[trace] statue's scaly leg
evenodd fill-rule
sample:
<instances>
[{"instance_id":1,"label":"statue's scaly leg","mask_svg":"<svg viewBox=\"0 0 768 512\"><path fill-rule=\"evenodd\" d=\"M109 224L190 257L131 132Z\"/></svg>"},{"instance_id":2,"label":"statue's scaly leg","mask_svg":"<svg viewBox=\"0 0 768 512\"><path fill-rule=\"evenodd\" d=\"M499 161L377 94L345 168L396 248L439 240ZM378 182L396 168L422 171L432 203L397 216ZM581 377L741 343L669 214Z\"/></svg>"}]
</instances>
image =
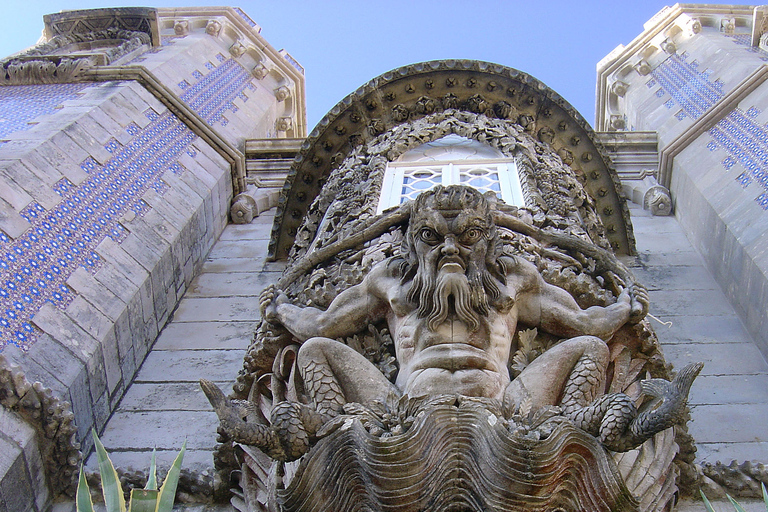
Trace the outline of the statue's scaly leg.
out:
<instances>
[{"instance_id":1,"label":"statue's scaly leg","mask_svg":"<svg viewBox=\"0 0 768 512\"><path fill-rule=\"evenodd\" d=\"M513 410L525 400L530 400L533 411L546 406L559 405L570 412L590 403L602 392L605 369L608 363L609 351L605 342L593 336L582 336L564 341L545 352L533 361L509 386L505 395L505 402Z\"/></svg>"},{"instance_id":2,"label":"statue's scaly leg","mask_svg":"<svg viewBox=\"0 0 768 512\"><path fill-rule=\"evenodd\" d=\"M318 412L335 416L342 411L343 405L348 402L368 403L374 400L385 400L390 393L399 394L396 389L373 364L355 350L345 344L332 339L317 337L306 341L300 348L297 359L298 366L304 381L304 385Z\"/></svg>"},{"instance_id":3,"label":"statue's scaly leg","mask_svg":"<svg viewBox=\"0 0 768 512\"><path fill-rule=\"evenodd\" d=\"M315 408L320 414L329 414L334 416L341 412L343 406L346 402L343 391L338 381L333 374L329 365L323 361L309 360L305 366L300 367L301 374L304 381L305 388L314 402Z\"/></svg>"}]
</instances>

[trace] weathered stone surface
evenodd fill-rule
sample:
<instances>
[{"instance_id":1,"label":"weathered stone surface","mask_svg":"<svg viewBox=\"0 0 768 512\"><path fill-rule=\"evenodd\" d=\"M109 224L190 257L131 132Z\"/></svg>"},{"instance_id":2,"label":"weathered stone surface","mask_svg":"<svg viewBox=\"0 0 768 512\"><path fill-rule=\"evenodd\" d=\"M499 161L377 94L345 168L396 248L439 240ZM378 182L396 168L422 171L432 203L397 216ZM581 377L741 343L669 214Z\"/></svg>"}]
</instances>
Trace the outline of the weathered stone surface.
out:
<instances>
[{"instance_id":1,"label":"weathered stone surface","mask_svg":"<svg viewBox=\"0 0 768 512\"><path fill-rule=\"evenodd\" d=\"M209 259L215 260L222 258L247 258L262 259L266 257L267 252L266 241L260 240L255 240L249 244L236 241L221 240L216 245L209 255Z\"/></svg>"},{"instance_id":2,"label":"weathered stone surface","mask_svg":"<svg viewBox=\"0 0 768 512\"><path fill-rule=\"evenodd\" d=\"M175 350L171 351L153 351L145 360L135 379L140 382L197 382L201 375L215 381L230 381L233 371L236 373L240 366L244 352L240 350L192 350L186 351Z\"/></svg>"},{"instance_id":3,"label":"weathered stone surface","mask_svg":"<svg viewBox=\"0 0 768 512\"><path fill-rule=\"evenodd\" d=\"M0 503L5 506L8 512L24 512L33 510L32 501L28 499L33 493L32 485L26 473L25 463L19 447L0 438L0 474L4 476L0 482Z\"/></svg>"},{"instance_id":4,"label":"weathered stone surface","mask_svg":"<svg viewBox=\"0 0 768 512\"><path fill-rule=\"evenodd\" d=\"M148 443L153 443L158 450L178 451L186 438L188 448L192 450L213 450L216 444L216 428L218 421L214 412L176 411L172 415L158 411L136 412L118 411L114 414L100 437L108 451L146 450Z\"/></svg>"},{"instance_id":5,"label":"weathered stone surface","mask_svg":"<svg viewBox=\"0 0 768 512\"><path fill-rule=\"evenodd\" d=\"M713 464L719 461L729 465L734 460L739 462L748 461L755 461L759 462L768 460L768 442L764 441L756 442L721 442L703 442L697 443L697 459L702 463L709 463ZM759 512L764 512L765 506L763 503L763 507Z\"/></svg>"},{"instance_id":6,"label":"weathered stone surface","mask_svg":"<svg viewBox=\"0 0 768 512\"><path fill-rule=\"evenodd\" d=\"M149 466L151 452L143 451L130 451L114 450L109 452L110 458L115 466L123 470L129 469L146 472ZM213 457L209 450L189 449L185 452L182 469L193 472L211 475L213 474ZM181 448L181 444L174 449L163 450L157 449L156 454L157 469L159 479L167 472ZM98 471L98 464L95 454L87 458L86 467L93 471ZM177 503L173 509L185 511L194 505ZM231 507L226 512L231 512ZM201 507L204 505L196 505Z\"/></svg>"},{"instance_id":7,"label":"weathered stone surface","mask_svg":"<svg viewBox=\"0 0 768 512\"><path fill-rule=\"evenodd\" d=\"M766 373L766 363L757 347L752 343L715 343L705 344L690 343L682 344L667 345L664 350L669 360L678 368L695 361L703 361L705 365L702 375L757 374Z\"/></svg>"},{"instance_id":8,"label":"weathered stone surface","mask_svg":"<svg viewBox=\"0 0 768 512\"><path fill-rule=\"evenodd\" d=\"M174 320L179 322L200 321L251 321L260 319L258 297L233 297L229 298L219 297L189 297L183 299L174 313Z\"/></svg>"},{"instance_id":9,"label":"weathered stone surface","mask_svg":"<svg viewBox=\"0 0 768 512\"><path fill-rule=\"evenodd\" d=\"M695 413L694 421L690 424L690 432L699 443L721 443L726 440L731 443L763 443L768 442L765 425L768 425L768 404L753 404L747 407L731 404L724 405L696 405L692 406Z\"/></svg>"},{"instance_id":10,"label":"weathered stone surface","mask_svg":"<svg viewBox=\"0 0 768 512\"><path fill-rule=\"evenodd\" d=\"M281 275L277 272L244 272L212 273L203 273L192 282L188 289L187 297L213 297L256 296L270 284L275 284Z\"/></svg>"},{"instance_id":11,"label":"weathered stone surface","mask_svg":"<svg viewBox=\"0 0 768 512\"><path fill-rule=\"evenodd\" d=\"M160 334L152 350L158 351L191 350L212 349L246 349L252 338L257 322L253 321L235 322L181 322L175 321L169 323Z\"/></svg>"},{"instance_id":12,"label":"weathered stone surface","mask_svg":"<svg viewBox=\"0 0 768 512\"><path fill-rule=\"evenodd\" d=\"M222 234L219 240L269 240L271 232L274 215L274 209L267 212L263 213L257 217L249 224L239 224L229 226Z\"/></svg>"},{"instance_id":13,"label":"weathered stone surface","mask_svg":"<svg viewBox=\"0 0 768 512\"><path fill-rule=\"evenodd\" d=\"M742 322L735 314L718 316L703 316L677 317L668 319L672 325L660 325L654 322L654 327L663 345L694 342L699 343L752 343L752 338L744 328Z\"/></svg>"},{"instance_id":14,"label":"weathered stone surface","mask_svg":"<svg viewBox=\"0 0 768 512\"><path fill-rule=\"evenodd\" d=\"M136 379L124 396L120 406L120 411L169 411L210 411L210 405L197 382L182 383L170 382L159 382L146 383ZM220 384L224 389L231 389L233 382L224 382Z\"/></svg>"},{"instance_id":15,"label":"weathered stone surface","mask_svg":"<svg viewBox=\"0 0 768 512\"><path fill-rule=\"evenodd\" d=\"M703 375L697 378L696 385L691 391L690 402L694 404L711 405L740 404L768 404L768 373L763 372L756 374L748 375Z\"/></svg>"},{"instance_id":16,"label":"weathered stone surface","mask_svg":"<svg viewBox=\"0 0 768 512\"><path fill-rule=\"evenodd\" d=\"M651 292L658 290L674 290L681 295L684 290L717 290L720 295L719 288L716 282L702 265L683 265L666 267L662 266L643 267L637 266L632 268L633 273L646 285ZM645 238L640 235L639 240Z\"/></svg>"},{"instance_id":17,"label":"weathered stone surface","mask_svg":"<svg viewBox=\"0 0 768 512\"><path fill-rule=\"evenodd\" d=\"M97 281L92 274L87 271L82 267L78 267L67 280L67 285L73 288L80 295L87 298L89 302L105 315L113 322L117 319L122 312L128 305L118 297L105 286Z\"/></svg>"},{"instance_id":18,"label":"weathered stone surface","mask_svg":"<svg viewBox=\"0 0 768 512\"><path fill-rule=\"evenodd\" d=\"M652 298L654 305L654 312L658 317L695 316L719 316L732 314L732 309L726 301L720 290L688 290L684 292L677 290L659 290L652 293Z\"/></svg>"},{"instance_id":19,"label":"weathered stone surface","mask_svg":"<svg viewBox=\"0 0 768 512\"><path fill-rule=\"evenodd\" d=\"M270 271L279 272L285 269L285 263L281 262L265 262L264 259L246 258L222 258L215 260L206 260L200 272L205 273L251 272L256 273L263 271Z\"/></svg>"},{"instance_id":20,"label":"weathered stone surface","mask_svg":"<svg viewBox=\"0 0 768 512\"><path fill-rule=\"evenodd\" d=\"M12 412L0 406L0 475L0 511L4 505L7 511L24 510L24 492L32 492L37 510L43 510L49 498L49 492L46 482L45 473L34 429L22 419Z\"/></svg>"}]
</instances>

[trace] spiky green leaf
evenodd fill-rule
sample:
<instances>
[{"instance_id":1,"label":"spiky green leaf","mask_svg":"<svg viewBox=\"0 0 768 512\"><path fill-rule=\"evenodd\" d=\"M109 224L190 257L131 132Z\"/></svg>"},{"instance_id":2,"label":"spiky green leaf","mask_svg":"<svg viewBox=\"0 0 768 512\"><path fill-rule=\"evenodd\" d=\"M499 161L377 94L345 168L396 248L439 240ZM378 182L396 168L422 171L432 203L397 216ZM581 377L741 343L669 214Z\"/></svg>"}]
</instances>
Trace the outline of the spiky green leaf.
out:
<instances>
[{"instance_id":1,"label":"spiky green leaf","mask_svg":"<svg viewBox=\"0 0 768 512\"><path fill-rule=\"evenodd\" d=\"M172 510L181 469L183 458L186 448L186 440L185 440L180 451L169 470L161 488L160 489L157 504L156 512L171 512Z\"/></svg>"},{"instance_id":2,"label":"spiky green leaf","mask_svg":"<svg viewBox=\"0 0 768 512\"><path fill-rule=\"evenodd\" d=\"M94 428L92 433L96 450L101 479L102 491L104 497L106 512L126 512L125 500L118 475L108 455Z\"/></svg>"},{"instance_id":3,"label":"spiky green leaf","mask_svg":"<svg viewBox=\"0 0 768 512\"><path fill-rule=\"evenodd\" d=\"M704 502L707 512L715 512L710 502L705 495L701 489L700 491L701 497Z\"/></svg>"},{"instance_id":4,"label":"spiky green leaf","mask_svg":"<svg viewBox=\"0 0 768 512\"><path fill-rule=\"evenodd\" d=\"M76 494L76 508L77 512L94 512L93 505L88 484L86 478L84 469L82 463L81 465L79 479Z\"/></svg>"},{"instance_id":5,"label":"spiky green leaf","mask_svg":"<svg viewBox=\"0 0 768 512\"><path fill-rule=\"evenodd\" d=\"M766 491L766 487L764 483L761 482L762 492L763 497L766 508L766 512L768 512L768 491Z\"/></svg>"},{"instance_id":6,"label":"spiky green leaf","mask_svg":"<svg viewBox=\"0 0 768 512\"><path fill-rule=\"evenodd\" d=\"M746 512L743 507L730 496L731 495L726 494L727 499L730 501L736 511L737 512Z\"/></svg>"},{"instance_id":7,"label":"spiky green leaf","mask_svg":"<svg viewBox=\"0 0 768 512\"><path fill-rule=\"evenodd\" d=\"M144 489L149 490L157 490L156 467L156 449L153 449L150 465L149 472L148 480L146 485Z\"/></svg>"},{"instance_id":8,"label":"spiky green leaf","mask_svg":"<svg viewBox=\"0 0 768 512\"><path fill-rule=\"evenodd\" d=\"M155 512L156 510L159 491L148 489L132 489L130 496L130 503L128 512Z\"/></svg>"}]
</instances>

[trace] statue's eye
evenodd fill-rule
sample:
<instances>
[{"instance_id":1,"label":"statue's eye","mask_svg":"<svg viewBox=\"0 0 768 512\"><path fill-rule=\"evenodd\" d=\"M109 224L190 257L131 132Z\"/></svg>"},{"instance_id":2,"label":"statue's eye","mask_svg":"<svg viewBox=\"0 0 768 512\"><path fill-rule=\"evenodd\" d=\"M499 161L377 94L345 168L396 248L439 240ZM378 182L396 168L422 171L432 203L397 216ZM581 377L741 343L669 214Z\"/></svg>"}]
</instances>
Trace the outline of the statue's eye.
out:
<instances>
[{"instance_id":1,"label":"statue's eye","mask_svg":"<svg viewBox=\"0 0 768 512\"><path fill-rule=\"evenodd\" d=\"M478 241L482 238L483 234L482 230L478 228L470 228L463 232L460 238L460 242L466 244L472 244Z\"/></svg>"},{"instance_id":2,"label":"statue's eye","mask_svg":"<svg viewBox=\"0 0 768 512\"><path fill-rule=\"evenodd\" d=\"M419 235L422 240L427 243L434 243L438 241L438 237L435 231L431 228L425 227L420 230Z\"/></svg>"}]
</instances>

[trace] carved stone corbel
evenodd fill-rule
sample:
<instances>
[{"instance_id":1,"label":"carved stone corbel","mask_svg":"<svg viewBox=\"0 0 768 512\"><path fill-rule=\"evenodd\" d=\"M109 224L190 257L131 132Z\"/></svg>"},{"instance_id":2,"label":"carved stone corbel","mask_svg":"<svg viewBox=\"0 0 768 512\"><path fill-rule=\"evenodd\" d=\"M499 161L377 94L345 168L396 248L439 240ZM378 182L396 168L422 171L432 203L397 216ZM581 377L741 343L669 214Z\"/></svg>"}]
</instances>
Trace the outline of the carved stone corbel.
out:
<instances>
[{"instance_id":1,"label":"carved stone corbel","mask_svg":"<svg viewBox=\"0 0 768 512\"><path fill-rule=\"evenodd\" d=\"M189 24L188 20L176 20L174 23L174 33L178 36L186 36L189 32Z\"/></svg>"},{"instance_id":2,"label":"carved stone corbel","mask_svg":"<svg viewBox=\"0 0 768 512\"><path fill-rule=\"evenodd\" d=\"M725 17L721 19L720 26L720 31L727 35L731 35L734 33L736 25L736 19L731 17Z\"/></svg>"},{"instance_id":3,"label":"carved stone corbel","mask_svg":"<svg viewBox=\"0 0 768 512\"><path fill-rule=\"evenodd\" d=\"M623 81L617 80L611 86L611 92L619 97L623 97L626 93L629 85Z\"/></svg>"},{"instance_id":4,"label":"carved stone corbel","mask_svg":"<svg viewBox=\"0 0 768 512\"><path fill-rule=\"evenodd\" d=\"M665 187L659 184L655 177L651 173L640 179L623 180L625 192L632 201L637 204L642 204L643 208L650 211L653 216L669 216L672 212L672 202L669 190Z\"/></svg>"},{"instance_id":5,"label":"carved stone corbel","mask_svg":"<svg viewBox=\"0 0 768 512\"><path fill-rule=\"evenodd\" d=\"M236 58L238 58L245 54L246 50L246 48L240 41L236 41L230 48L229 50L232 56Z\"/></svg>"},{"instance_id":6,"label":"carved stone corbel","mask_svg":"<svg viewBox=\"0 0 768 512\"><path fill-rule=\"evenodd\" d=\"M276 205L279 194L278 189L259 189L251 184L245 191L234 197L230 212L232 222L236 224L248 224L262 212Z\"/></svg>"},{"instance_id":7,"label":"carved stone corbel","mask_svg":"<svg viewBox=\"0 0 768 512\"><path fill-rule=\"evenodd\" d=\"M645 60L641 60L639 63L634 66L634 68L641 76L645 76L649 74L652 70L652 69L649 63Z\"/></svg>"},{"instance_id":8,"label":"carved stone corbel","mask_svg":"<svg viewBox=\"0 0 768 512\"><path fill-rule=\"evenodd\" d=\"M210 20L206 23L205 33L214 37L218 37L221 30L222 26L220 22L216 20Z\"/></svg>"},{"instance_id":9,"label":"carved stone corbel","mask_svg":"<svg viewBox=\"0 0 768 512\"><path fill-rule=\"evenodd\" d=\"M293 122L291 117L279 117L276 122L276 129L283 132L291 130L293 126Z\"/></svg>"},{"instance_id":10,"label":"carved stone corbel","mask_svg":"<svg viewBox=\"0 0 768 512\"><path fill-rule=\"evenodd\" d=\"M268 68L263 64L259 64L253 68L251 72L254 77L259 80L261 80L266 77L269 72Z\"/></svg>"},{"instance_id":11,"label":"carved stone corbel","mask_svg":"<svg viewBox=\"0 0 768 512\"><path fill-rule=\"evenodd\" d=\"M671 39L667 38L660 44L660 48L666 53L671 55L675 53L676 53L676 45Z\"/></svg>"},{"instance_id":12,"label":"carved stone corbel","mask_svg":"<svg viewBox=\"0 0 768 512\"><path fill-rule=\"evenodd\" d=\"M696 19L692 19L690 23L689 27L691 31L694 35L699 33L702 29L702 26L700 20Z\"/></svg>"},{"instance_id":13,"label":"carved stone corbel","mask_svg":"<svg viewBox=\"0 0 768 512\"><path fill-rule=\"evenodd\" d=\"M669 190L657 182L655 178L651 177L647 177L643 181L648 180L648 183L652 183L645 192L643 202L643 208L650 211L653 216L669 216L672 212L672 202Z\"/></svg>"},{"instance_id":14,"label":"carved stone corbel","mask_svg":"<svg viewBox=\"0 0 768 512\"><path fill-rule=\"evenodd\" d=\"M284 101L290 97L291 93L290 89L286 86L282 86L276 89L275 90L275 97L278 102L280 102Z\"/></svg>"},{"instance_id":15,"label":"carved stone corbel","mask_svg":"<svg viewBox=\"0 0 768 512\"><path fill-rule=\"evenodd\" d=\"M626 118L622 115L610 115L610 125L612 129L619 131L626 129Z\"/></svg>"}]
</instances>

